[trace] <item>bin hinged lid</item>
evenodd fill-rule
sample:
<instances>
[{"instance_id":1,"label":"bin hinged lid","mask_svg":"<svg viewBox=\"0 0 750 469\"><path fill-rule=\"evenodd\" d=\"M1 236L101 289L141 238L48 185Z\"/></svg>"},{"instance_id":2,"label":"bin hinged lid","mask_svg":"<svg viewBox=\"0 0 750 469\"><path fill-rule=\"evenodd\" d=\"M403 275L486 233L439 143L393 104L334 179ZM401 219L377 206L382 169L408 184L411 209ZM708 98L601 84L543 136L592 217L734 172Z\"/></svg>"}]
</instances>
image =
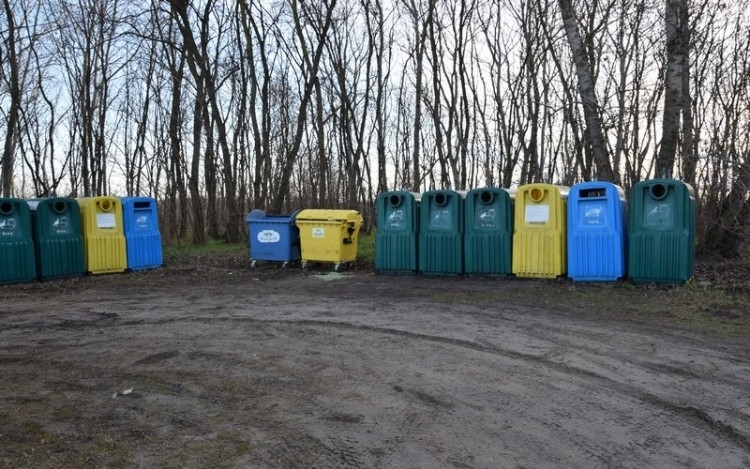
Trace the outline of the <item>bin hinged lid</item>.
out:
<instances>
[{"instance_id":1,"label":"bin hinged lid","mask_svg":"<svg viewBox=\"0 0 750 469\"><path fill-rule=\"evenodd\" d=\"M296 217L298 222L312 221L325 222L355 222L360 223L362 222L362 218L358 211L354 210L336 209L307 209L299 212Z\"/></svg>"}]
</instances>

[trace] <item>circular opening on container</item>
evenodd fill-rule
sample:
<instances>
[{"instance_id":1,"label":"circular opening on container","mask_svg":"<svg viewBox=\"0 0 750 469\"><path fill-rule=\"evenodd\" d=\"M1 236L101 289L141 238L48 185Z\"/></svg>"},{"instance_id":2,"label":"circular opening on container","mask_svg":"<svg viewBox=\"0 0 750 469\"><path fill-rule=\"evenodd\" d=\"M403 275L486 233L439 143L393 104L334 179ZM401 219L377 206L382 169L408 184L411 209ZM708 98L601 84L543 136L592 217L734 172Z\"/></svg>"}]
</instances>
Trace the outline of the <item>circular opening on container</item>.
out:
<instances>
[{"instance_id":1,"label":"circular opening on container","mask_svg":"<svg viewBox=\"0 0 750 469\"><path fill-rule=\"evenodd\" d=\"M113 205L111 201L109 200L103 200L98 203L99 207L102 211L107 212L111 210Z\"/></svg>"},{"instance_id":2,"label":"circular opening on container","mask_svg":"<svg viewBox=\"0 0 750 469\"><path fill-rule=\"evenodd\" d=\"M444 194L440 193L435 196L435 202L437 206L443 206L447 204L448 202L448 196Z\"/></svg>"},{"instance_id":3,"label":"circular opening on container","mask_svg":"<svg viewBox=\"0 0 750 469\"><path fill-rule=\"evenodd\" d=\"M651 185L650 191L653 198L659 200L659 199L663 199L666 195L667 193L667 189L664 185L660 184L656 184L652 186Z\"/></svg>"},{"instance_id":4,"label":"circular opening on container","mask_svg":"<svg viewBox=\"0 0 750 469\"><path fill-rule=\"evenodd\" d=\"M544 197L544 192L542 189L538 188L533 188L530 192L530 198L535 202L541 202Z\"/></svg>"},{"instance_id":5,"label":"circular opening on container","mask_svg":"<svg viewBox=\"0 0 750 469\"><path fill-rule=\"evenodd\" d=\"M52 208L55 213L61 214L65 212L66 208L66 204L62 201L58 201L54 203Z\"/></svg>"},{"instance_id":6,"label":"circular opening on container","mask_svg":"<svg viewBox=\"0 0 750 469\"><path fill-rule=\"evenodd\" d=\"M13 211L13 206L14 205L9 202L4 202L0 204L0 214L6 215L10 215Z\"/></svg>"},{"instance_id":7,"label":"circular opening on container","mask_svg":"<svg viewBox=\"0 0 750 469\"><path fill-rule=\"evenodd\" d=\"M401 205L403 198L402 196L398 195L391 195L389 198L389 204L393 207L397 207Z\"/></svg>"},{"instance_id":8,"label":"circular opening on container","mask_svg":"<svg viewBox=\"0 0 750 469\"><path fill-rule=\"evenodd\" d=\"M484 204L491 204L494 200L494 195L492 192L488 191L485 191L481 192L479 197L480 201Z\"/></svg>"}]
</instances>

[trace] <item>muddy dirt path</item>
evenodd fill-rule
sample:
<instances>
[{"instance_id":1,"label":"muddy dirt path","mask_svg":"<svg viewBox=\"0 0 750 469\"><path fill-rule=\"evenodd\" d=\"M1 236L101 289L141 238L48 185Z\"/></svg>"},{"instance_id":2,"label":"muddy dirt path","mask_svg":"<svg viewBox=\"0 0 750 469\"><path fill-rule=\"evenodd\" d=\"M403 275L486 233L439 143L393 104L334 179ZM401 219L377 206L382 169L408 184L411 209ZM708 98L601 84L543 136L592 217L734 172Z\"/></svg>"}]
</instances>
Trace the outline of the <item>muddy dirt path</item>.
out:
<instances>
[{"instance_id":1,"label":"muddy dirt path","mask_svg":"<svg viewBox=\"0 0 750 469\"><path fill-rule=\"evenodd\" d=\"M367 273L287 275L210 279L188 272L161 281L153 278L123 286L108 280L86 279L53 289L6 290L0 317L0 468L514 468L750 468L750 344L740 340L723 340L667 327L581 315L509 301L524 284L483 279L427 279L419 277L386 277Z\"/></svg>"}]
</instances>

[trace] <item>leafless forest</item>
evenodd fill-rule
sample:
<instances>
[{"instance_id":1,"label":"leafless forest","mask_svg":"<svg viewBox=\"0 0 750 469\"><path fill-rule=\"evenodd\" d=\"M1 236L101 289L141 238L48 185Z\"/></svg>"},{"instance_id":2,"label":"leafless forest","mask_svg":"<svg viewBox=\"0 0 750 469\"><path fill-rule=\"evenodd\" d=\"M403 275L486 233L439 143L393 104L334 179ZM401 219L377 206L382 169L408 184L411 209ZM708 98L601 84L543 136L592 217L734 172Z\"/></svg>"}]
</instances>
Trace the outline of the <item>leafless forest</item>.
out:
<instances>
[{"instance_id":1,"label":"leafless forest","mask_svg":"<svg viewBox=\"0 0 750 469\"><path fill-rule=\"evenodd\" d=\"M159 200L165 239L243 239L243 216L253 207L281 213L304 207L357 207L372 227L374 198L383 190L467 189L489 185L510 187L537 181L570 185L594 178L613 181L627 189L644 178L672 176L693 184L699 205L698 239L701 251L736 255L746 250L750 217L750 0L262 0L59 0L3 0L0 15L0 139L4 144L0 169L0 195L18 197L57 195L152 195Z\"/></svg>"}]
</instances>

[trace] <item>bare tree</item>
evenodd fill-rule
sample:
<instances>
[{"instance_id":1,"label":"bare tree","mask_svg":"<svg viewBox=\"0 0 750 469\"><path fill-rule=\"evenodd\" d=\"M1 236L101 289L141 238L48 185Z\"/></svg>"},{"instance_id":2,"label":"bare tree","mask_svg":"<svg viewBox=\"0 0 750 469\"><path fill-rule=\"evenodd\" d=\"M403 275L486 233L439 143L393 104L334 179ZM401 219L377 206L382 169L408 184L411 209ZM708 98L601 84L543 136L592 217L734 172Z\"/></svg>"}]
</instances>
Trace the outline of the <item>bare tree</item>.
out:
<instances>
[{"instance_id":1,"label":"bare tree","mask_svg":"<svg viewBox=\"0 0 750 469\"><path fill-rule=\"evenodd\" d=\"M292 173L304 136L308 109L316 83L319 79L318 72L329 31L333 20L333 14L337 0L326 1L321 5L323 9L317 17L313 16L304 4L300 4L295 0L291 0L291 10L295 33L297 38L300 51L304 78L303 89L297 116L295 135L289 147L285 152L285 160L282 166L279 184L273 200L272 207L275 212L279 213L283 210L284 202L288 195ZM317 42L313 52L311 48L302 26L303 18L315 29Z\"/></svg>"},{"instance_id":2,"label":"bare tree","mask_svg":"<svg viewBox=\"0 0 750 469\"><path fill-rule=\"evenodd\" d=\"M579 31L578 22L571 0L558 0L565 31L571 49L573 61L576 67L578 83L578 89L581 99L586 125L585 131L586 137L586 144L590 146L598 177L605 180L614 181L614 174L606 145L601 115L595 88L593 74L593 63L591 63L591 51L586 48Z\"/></svg>"},{"instance_id":3,"label":"bare tree","mask_svg":"<svg viewBox=\"0 0 750 469\"><path fill-rule=\"evenodd\" d=\"M10 98L10 104L6 119L6 132L3 152L0 164L0 194L9 197L13 195L14 172L16 145L19 135L18 130L21 106L21 91L19 71L18 53L17 49L18 45L16 36L17 30L14 11L9 0L2 0L7 24L7 35L2 38L8 55L7 61L9 69L8 87Z\"/></svg>"}]
</instances>

